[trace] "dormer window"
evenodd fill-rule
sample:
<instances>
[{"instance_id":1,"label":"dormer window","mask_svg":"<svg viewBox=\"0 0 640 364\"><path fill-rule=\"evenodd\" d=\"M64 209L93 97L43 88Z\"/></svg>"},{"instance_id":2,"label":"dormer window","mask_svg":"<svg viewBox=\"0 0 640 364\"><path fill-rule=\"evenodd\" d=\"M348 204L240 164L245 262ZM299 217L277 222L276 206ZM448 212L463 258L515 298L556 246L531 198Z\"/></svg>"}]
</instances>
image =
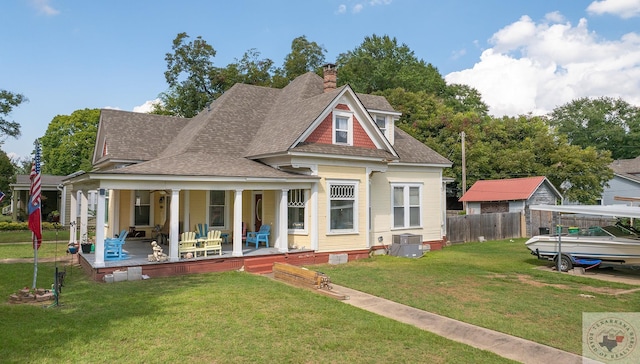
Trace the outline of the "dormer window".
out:
<instances>
[{"instance_id":1,"label":"dormer window","mask_svg":"<svg viewBox=\"0 0 640 364\"><path fill-rule=\"evenodd\" d=\"M376 115L375 120L376 124L381 131L386 137L387 135L387 130L386 117L381 115Z\"/></svg>"},{"instance_id":2,"label":"dormer window","mask_svg":"<svg viewBox=\"0 0 640 364\"><path fill-rule=\"evenodd\" d=\"M353 143L353 121L352 114L347 112L338 111L336 110L333 114L334 118L333 143L337 144L352 145Z\"/></svg>"}]
</instances>

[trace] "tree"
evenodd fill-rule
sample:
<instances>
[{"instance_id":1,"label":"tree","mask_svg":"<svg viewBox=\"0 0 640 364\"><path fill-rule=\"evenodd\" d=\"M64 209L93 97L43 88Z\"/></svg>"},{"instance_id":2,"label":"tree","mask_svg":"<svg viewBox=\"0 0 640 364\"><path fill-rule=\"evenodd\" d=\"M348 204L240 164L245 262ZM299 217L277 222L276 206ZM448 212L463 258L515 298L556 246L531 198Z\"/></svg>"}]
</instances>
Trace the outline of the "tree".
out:
<instances>
[{"instance_id":1,"label":"tree","mask_svg":"<svg viewBox=\"0 0 640 364\"><path fill-rule=\"evenodd\" d=\"M462 112L471 111L476 113L480 116L488 116L488 107L482 99L480 92L476 89L470 86L462 84L453 84L447 85L444 99L446 104L451 107L457 112Z\"/></svg>"},{"instance_id":2,"label":"tree","mask_svg":"<svg viewBox=\"0 0 640 364\"><path fill-rule=\"evenodd\" d=\"M10 159L4 151L0 150L0 191L6 194L4 201L10 201L10 184L15 182L15 168Z\"/></svg>"},{"instance_id":3,"label":"tree","mask_svg":"<svg viewBox=\"0 0 640 364\"><path fill-rule=\"evenodd\" d=\"M57 115L50 123L44 135L41 139L42 151L42 173L57 175L67 175L81 170L90 171L92 167L92 160L100 114L100 109L84 109L75 111L70 115Z\"/></svg>"},{"instance_id":4,"label":"tree","mask_svg":"<svg viewBox=\"0 0 640 364\"><path fill-rule=\"evenodd\" d=\"M15 171L15 174L29 174L33 163L33 158L30 156L25 156L23 157L18 157L11 159L11 162L14 167Z\"/></svg>"},{"instance_id":5,"label":"tree","mask_svg":"<svg viewBox=\"0 0 640 364\"><path fill-rule=\"evenodd\" d=\"M640 156L640 108L632 105L619 98L601 97L596 99L582 98L570 102L553 110L549 116L550 124L556 128L561 133L566 135L570 144L584 148L593 147L599 150L609 150L613 159L629 159Z\"/></svg>"},{"instance_id":6,"label":"tree","mask_svg":"<svg viewBox=\"0 0 640 364\"><path fill-rule=\"evenodd\" d=\"M189 36L185 32L177 34L172 46L173 53L168 53L164 56L167 63L167 70L164 74L169 87L169 91L159 94L163 104L154 108L154 113L163 114L170 114L185 117L193 117L224 91L224 79L222 79L220 70L214 66L212 60L216 53L215 49L199 36L193 41L185 43Z\"/></svg>"},{"instance_id":7,"label":"tree","mask_svg":"<svg viewBox=\"0 0 640 364\"><path fill-rule=\"evenodd\" d=\"M405 44L399 45L396 39L386 35L381 37L374 34L370 37L366 37L361 45L353 50L339 55L337 61L339 69L338 81L339 85L349 84L355 91L368 94L388 89L399 88L414 92L425 91L440 96L445 95L446 83L436 68L430 64L416 58L413 51Z\"/></svg>"},{"instance_id":8,"label":"tree","mask_svg":"<svg viewBox=\"0 0 640 364\"><path fill-rule=\"evenodd\" d=\"M545 118L527 115L497 118L479 115L473 111L458 112L444 101L426 93L411 93L399 90L387 90L385 95L398 111L404 114L397 125L453 162L452 168L446 170L445 174L455 178L457 183L461 185L462 176L460 132L465 131L466 171L467 188L478 180L512 178L541 175L546 176L563 195L567 199L584 203L593 203L600 197L605 185L614 176L608 166L611 162L610 154L606 151L600 152L591 147L585 148L569 144L566 138L550 128Z\"/></svg>"},{"instance_id":9,"label":"tree","mask_svg":"<svg viewBox=\"0 0 640 364\"><path fill-rule=\"evenodd\" d=\"M308 72L314 72L321 73L321 68L325 62L325 57L326 49L315 42L309 42L304 35L294 39L291 44L291 52L285 58L282 69L276 70L274 77L274 87L283 87L298 76ZM277 76L281 76L280 80Z\"/></svg>"},{"instance_id":10,"label":"tree","mask_svg":"<svg viewBox=\"0 0 640 364\"><path fill-rule=\"evenodd\" d=\"M21 135L20 124L14 121L11 121L5 118L12 112L13 108L18 106L24 102L29 100L21 94L14 93L4 90L0 90L0 138L4 138L6 136L17 138Z\"/></svg>"},{"instance_id":11,"label":"tree","mask_svg":"<svg viewBox=\"0 0 640 364\"><path fill-rule=\"evenodd\" d=\"M273 68L273 61L270 59L260 59L260 52L255 49L250 49L244 53L243 57L235 62L230 64L220 73L224 75L225 80L224 85L225 90L237 83L241 83L267 87L271 86L271 72Z\"/></svg>"}]
</instances>

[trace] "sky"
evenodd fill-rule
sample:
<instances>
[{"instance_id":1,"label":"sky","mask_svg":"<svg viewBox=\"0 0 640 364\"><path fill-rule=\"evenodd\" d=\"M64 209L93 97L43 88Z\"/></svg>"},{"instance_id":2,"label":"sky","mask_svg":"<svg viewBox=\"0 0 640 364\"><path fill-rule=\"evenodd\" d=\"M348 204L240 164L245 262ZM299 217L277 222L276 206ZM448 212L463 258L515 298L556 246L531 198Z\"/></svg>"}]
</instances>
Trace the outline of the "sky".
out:
<instances>
[{"instance_id":1,"label":"sky","mask_svg":"<svg viewBox=\"0 0 640 364\"><path fill-rule=\"evenodd\" d=\"M172 42L178 33L185 32L193 39L200 36L217 51L213 65L221 67L240 59L246 51L254 49L280 67L291 48L292 39L302 36L326 48L325 61L334 62L339 55L359 47L367 35L387 35L408 46L416 57L436 67L448 83L466 84L478 89L493 116L542 115L577 98L607 96L621 99L640 107L640 0L253 0L123 0L101 1L71 0L5 0L0 5L0 89L25 95L29 101L18 106L5 118L20 123L22 133L18 139L6 138L0 147L12 158L25 158L32 154L34 141L44 135L53 117L86 108L107 108L143 112L168 88L163 74L166 69L165 54L171 53Z\"/></svg>"}]
</instances>

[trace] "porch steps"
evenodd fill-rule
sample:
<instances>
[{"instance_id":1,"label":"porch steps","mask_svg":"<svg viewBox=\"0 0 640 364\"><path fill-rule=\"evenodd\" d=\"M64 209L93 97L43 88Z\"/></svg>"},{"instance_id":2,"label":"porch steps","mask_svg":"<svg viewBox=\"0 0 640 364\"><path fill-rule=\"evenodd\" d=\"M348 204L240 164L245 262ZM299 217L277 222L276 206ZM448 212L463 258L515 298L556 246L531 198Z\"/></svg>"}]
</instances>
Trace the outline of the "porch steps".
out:
<instances>
[{"instance_id":1,"label":"porch steps","mask_svg":"<svg viewBox=\"0 0 640 364\"><path fill-rule=\"evenodd\" d=\"M270 256L251 258L245 258L244 264L244 268L246 272L258 274L267 274L272 272L274 263L277 262L284 263L286 260L284 256L279 255L277 256Z\"/></svg>"}]
</instances>

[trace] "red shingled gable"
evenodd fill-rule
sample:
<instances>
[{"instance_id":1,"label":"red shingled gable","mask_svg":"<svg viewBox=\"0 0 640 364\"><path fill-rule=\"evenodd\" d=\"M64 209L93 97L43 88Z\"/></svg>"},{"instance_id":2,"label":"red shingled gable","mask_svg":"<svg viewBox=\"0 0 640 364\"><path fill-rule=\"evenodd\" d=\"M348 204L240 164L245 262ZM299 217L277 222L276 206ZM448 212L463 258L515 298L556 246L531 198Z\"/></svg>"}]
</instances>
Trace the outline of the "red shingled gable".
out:
<instances>
[{"instance_id":1,"label":"red shingled gable","mask_svg":"<svg viewBox=\"0 0 640 364\"><path fill-rule=\"evenodd\" d=\"M478 181L460 198L460 202L500 201L523 200L528 199L545 180L545 176L510 179L494 180L484 180Z\"/></svg>"}]
</instances>

